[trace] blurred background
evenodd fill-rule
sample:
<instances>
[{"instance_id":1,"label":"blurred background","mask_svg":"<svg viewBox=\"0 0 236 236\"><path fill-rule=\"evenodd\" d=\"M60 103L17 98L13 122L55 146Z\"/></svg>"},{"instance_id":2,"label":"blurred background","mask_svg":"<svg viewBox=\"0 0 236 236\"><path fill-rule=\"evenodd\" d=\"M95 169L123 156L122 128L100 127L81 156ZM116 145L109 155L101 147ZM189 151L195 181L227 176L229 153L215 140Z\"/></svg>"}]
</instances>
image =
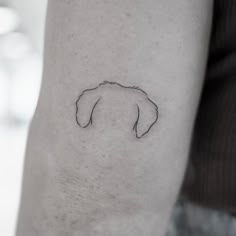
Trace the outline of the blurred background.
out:
<instances>
[{"instance_id":1,"label":"blurred background","mask_svg":"<svg viewBox=\"0 0 236 236\"><path fill-rule=\"evenodd\" d=\"M0 236L13 236L14 233L19 201L23 162L26 137L28 126L35 108L39 92L42 70L43 35L47 0L0 0L0 162Z\"/></svg>"},{"instance_id":2,"label":"blurred background","mask_svg":"<svg viewBox=\"0 0 236 236\"><path fill-rule=\"evenodd\" d=\"M44 30L47 0L0 0L0 164L0 236L13 236L17 217L23 166L23 161L28 127L36 105L39 92L42 73L43 44ZM174 210L172 220L169 227L168 236L236 236L236 222L234 218L224 213L198 207L186 202L179 202Z\"/></svg>"}]
</instances>

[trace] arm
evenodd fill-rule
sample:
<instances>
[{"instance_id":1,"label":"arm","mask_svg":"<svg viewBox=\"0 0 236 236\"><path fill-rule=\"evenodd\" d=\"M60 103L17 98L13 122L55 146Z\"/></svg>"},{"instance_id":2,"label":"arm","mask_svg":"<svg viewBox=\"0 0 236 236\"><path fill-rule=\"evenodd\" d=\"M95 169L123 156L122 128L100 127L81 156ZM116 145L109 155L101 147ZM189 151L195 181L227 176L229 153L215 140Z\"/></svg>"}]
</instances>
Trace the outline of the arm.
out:
<instances>
[{"instance_id":1,"label":"arm","mask_svg":"<svg viewBox=\"0 0 236 236\"><path fill-rule=\"evenodd\" d=\"M26 155L22 197L17 232L17 236L55 235L128 236L154 235L163 236L182 181L187 159L193 124L201 89L206 61L211 17L211 0L205 1L184 0L180 2L167 0L127 1L85 1L79 0L61 1L49 0L46 37L44 75L39 102L30 130Z\"/></svg>"}]
</instances>

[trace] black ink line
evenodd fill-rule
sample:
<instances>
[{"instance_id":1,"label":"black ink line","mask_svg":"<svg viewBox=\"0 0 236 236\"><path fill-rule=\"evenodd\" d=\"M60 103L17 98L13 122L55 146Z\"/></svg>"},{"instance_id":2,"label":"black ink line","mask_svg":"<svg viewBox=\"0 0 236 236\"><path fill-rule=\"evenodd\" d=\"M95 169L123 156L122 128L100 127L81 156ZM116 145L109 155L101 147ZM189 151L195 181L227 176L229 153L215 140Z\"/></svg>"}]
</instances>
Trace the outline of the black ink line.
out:
<instances>
[{"instance_id":1,"label":"black ink line","mask_svg":"<svg viewBox=\"0 0 236 236\"><path fill-rule=\"evenodd\" d=\"M101 97L100 97L96 102L92 109L90 118L90 122L92 125L92 118L93 112L95 108L99 101L100 101Z\"/></svg>"},{"instance_id":2,"label":"black ink line","mask_svg":"<svg viewBox=\"0 0 236 236\"><path fill-rule=\"evenodd\" d=\"M148 96L147 93L137 86L126 86L119 84L121 83L106 81L101 82L103 83L97 84L99 85L95 87L90 89L86 89L83 91L82 92L78 98L75 103L76 107L76 121L79 126L83 128L90 126L88 125L93 123L93 113L95 108L99 101L100 101L101 97L97 100L92 109L88 123L84 126L81 125L78 120L78 103L85 92L92 91L97 89L100 87L108 84L109 85L115 85L125 89L128 89L137 90L143 93L148 101L152 103L155 107L156 117L154 121L155 122L152 122L147 130L143 134L139 136L138 133L137 128L139 120L140 114L140 109L138 105L136 103L138 115L137 113L137 118L134 125L133 124L133 129L135 132L136 138L139 139L146 135L157 121L159 116L159 112L158 107Z\"/></svg>"},{"instance_id":3,"label":"black ink line","mask_svg":"<svg viewBox=\"0 0 236 236\"><path fill-rule=\"evenodd\" d=\"M139 108L138 104L136 104L137 108L138 114L137 118L133 127L133 131L134 129L136 132L137 128L137 124L139 119L140 112L139 114Z\"/></svg>"},{"instance_id":4,"label":"black ink line","mask_svg":"<svg viewBox=\"0 0 236 236\"><path fill-rule=\"evenodd\" d=\"M93 112L95 108L99 101L100 101L101 97L97 100L92 109L88 123L84 126L83 126L79 123L77 115L78 113L78 106L77 104L83 94L82 93L79 97L79 99L77 99L76 104L76 122L81 128L85 128L89 126L89 124L92 124L92 118Z\"/></svg>"},{"instance_id":5,"label":"black ink line","mask_svg":"<svg viewBox=\"0 0 236 236\"><path fill-rule=\"evenodd\" d=\"M155 103L154 104L149 98L150 103L151 101L156 107L156 119L154 121L149 127L146 132L145 132L140 136L138 136L137 127L140 115L140 109L138 105L139 104L135 104L137 105L138 114L137 119L133 127L134 131L135 129L136 138L140 139L150 131L150 130L157 121L158 119L158 108Z\"/></svg>"}]
</instances>

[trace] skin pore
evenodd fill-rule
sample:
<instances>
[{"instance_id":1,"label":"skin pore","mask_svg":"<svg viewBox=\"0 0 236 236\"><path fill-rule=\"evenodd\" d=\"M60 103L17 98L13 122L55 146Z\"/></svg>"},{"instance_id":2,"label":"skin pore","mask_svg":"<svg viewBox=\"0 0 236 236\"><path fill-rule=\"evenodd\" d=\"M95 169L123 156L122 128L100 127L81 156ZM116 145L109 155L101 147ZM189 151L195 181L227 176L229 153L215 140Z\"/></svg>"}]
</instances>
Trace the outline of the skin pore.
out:
<instances>
[{"instance_id":1,"label":"skin pore","mask_svg":"<svg viewBox=\"0 0 236 236\"><path fill-rule=\"evenodd\" d=\"M164 236L170 215L181 185L187 160L193 125L203 82L211 24L212 1L208 0L173 0L142 0L116 1L106 0L102 1L88 0L49 0L45 44L44 76L38 105L30 128L26 153L21 202L16 236Z\"/></svg>"}]
</instances>

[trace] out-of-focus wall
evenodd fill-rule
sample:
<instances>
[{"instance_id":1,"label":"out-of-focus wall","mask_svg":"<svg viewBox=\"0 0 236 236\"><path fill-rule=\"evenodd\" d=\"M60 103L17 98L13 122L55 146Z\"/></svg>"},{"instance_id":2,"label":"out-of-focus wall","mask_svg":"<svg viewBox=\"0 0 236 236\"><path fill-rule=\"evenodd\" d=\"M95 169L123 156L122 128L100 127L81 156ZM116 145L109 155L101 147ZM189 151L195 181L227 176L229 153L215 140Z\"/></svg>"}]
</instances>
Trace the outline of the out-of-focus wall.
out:
<instances>
[{"instance_id":1,"label":"out-of-focus wall","mask_svg":"<svg viewBox=\"0 0 236 236\"><path fill-rule=\"evenodd\" d=\"M16 223L19 204L23 162L28 126L33 114L37 102L41 79L44 26L46 11L47 0L0 0L0 236L14 236L15 227Z\"/></svg>"},{"instance_id":2,"label":"out-of-focus wall","mask_svg":"<svg viewBox=\"0 0 236 236\"><path fill-rule=\"evenodd\" d=\"M43 50L44 25L46 12L47 0L7 0L6 2L11 6L17 9L17 11L19 14L23 22L22 23L24 29L23 30L27 31L27 33L32 39L34 46L38 49L41 54Z\"/></svg>"}]
</instances>

